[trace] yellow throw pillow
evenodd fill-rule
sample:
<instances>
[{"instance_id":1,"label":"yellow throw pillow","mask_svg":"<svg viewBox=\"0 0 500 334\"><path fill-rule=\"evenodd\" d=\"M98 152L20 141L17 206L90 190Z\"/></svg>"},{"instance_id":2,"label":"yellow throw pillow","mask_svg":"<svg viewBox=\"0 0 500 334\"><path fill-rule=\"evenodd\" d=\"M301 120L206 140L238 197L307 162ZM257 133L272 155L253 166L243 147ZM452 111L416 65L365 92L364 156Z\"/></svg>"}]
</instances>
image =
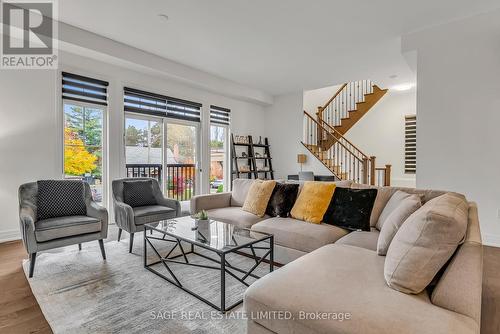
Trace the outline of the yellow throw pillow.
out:
<instances>
[{"instance_id":1,"label":"yellow throw pillow","mask_svg":"<svg viewBox=\"0 0 500 334\"><path fill-rule=\"evenodd\" d=\"M252 213L260 217L264 216L269 201L277 181L271 180L265 181L261 180L257 180L252 183L247 195L242 210Z\"/></svg>"},{"instance_id":2,"label":"yellow throw pillow","mask_svg":"<svg viewBox=\"0 0 500 334\"><path fill-rule=\"evenodd\" d=\"M304 183L303 187L291 211L291 216L296 219L318 224L322 221L324 215L329 205L336 187L334 183L308 181Z\"/></svg>"}]
</instances>

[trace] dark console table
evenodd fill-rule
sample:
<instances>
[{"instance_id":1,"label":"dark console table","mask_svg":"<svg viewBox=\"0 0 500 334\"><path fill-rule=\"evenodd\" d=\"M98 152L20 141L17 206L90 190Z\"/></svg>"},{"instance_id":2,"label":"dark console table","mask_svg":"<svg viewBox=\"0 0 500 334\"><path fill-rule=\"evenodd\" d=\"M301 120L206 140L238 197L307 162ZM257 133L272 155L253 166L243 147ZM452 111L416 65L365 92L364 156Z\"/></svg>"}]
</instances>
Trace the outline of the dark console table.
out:
<instances>
[{"instance_id":1,"label":"dark console table","mask_svg":"<svg viewBox=\"0 0 500 334\"><path fill-rule=\"evenodd\" d=\"M327 182L338 181L338 180L335 176L331 175L314 175L314 180L317 181L322 181ZM297 175L288 175L287 178L289 180L294 180L298 181L299 180L299 176Z\"/></svg>"}]
</instances>

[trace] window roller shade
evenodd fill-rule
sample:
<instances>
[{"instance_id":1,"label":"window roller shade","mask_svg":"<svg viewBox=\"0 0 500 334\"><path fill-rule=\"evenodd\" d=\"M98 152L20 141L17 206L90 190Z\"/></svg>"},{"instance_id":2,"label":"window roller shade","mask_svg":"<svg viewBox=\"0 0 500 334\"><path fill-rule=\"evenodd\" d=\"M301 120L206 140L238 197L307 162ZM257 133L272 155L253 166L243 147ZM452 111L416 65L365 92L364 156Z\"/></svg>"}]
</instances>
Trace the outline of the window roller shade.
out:
<instances>
[{"instance_id":1,"label":"window roller shade","mask_svg":"<svg viewBox=\"0 0 500 334\"><path fill-rule=\"evenodd\" d=\"M124 110L130 112L152 115L185 120L200 122L201 116L201 104L194 102L179 99L126 87L124 89Z\"/></svg>"},{"instance_id":2,"label":"window roller shade","mask_svg":"<svg viewBox=\"0 0 500 334\"><path fill-rule=\"evenodd\" d=\"M230 123L230 109L219 107L212 105L210 107L210 122L213 123L223 125L229 125Z\"/></svg>"},{"instance_id":3,"label":"window roller shade","mask_svg":"<svg viewBox=\"0 0 500 334\"><path fill-rule=\"evenodd\" d=\"M404 163L405 173L410 174L416 174L416 143L417 139L416 120L416 115L405 116L405 152Z\"/></svg>"},{"instance_id":4,"label":"window roller shade","mask_svg":"<svg viewBox=\"0 0 500 334\"><path fill-rule=\"evenodd\" d=\"M62 98L66 100L70 100L87 103L107 106L107 88L109 84L108 82L96 79L74 74L66 72L62 72Z\"/></svg>"}]
</instances>

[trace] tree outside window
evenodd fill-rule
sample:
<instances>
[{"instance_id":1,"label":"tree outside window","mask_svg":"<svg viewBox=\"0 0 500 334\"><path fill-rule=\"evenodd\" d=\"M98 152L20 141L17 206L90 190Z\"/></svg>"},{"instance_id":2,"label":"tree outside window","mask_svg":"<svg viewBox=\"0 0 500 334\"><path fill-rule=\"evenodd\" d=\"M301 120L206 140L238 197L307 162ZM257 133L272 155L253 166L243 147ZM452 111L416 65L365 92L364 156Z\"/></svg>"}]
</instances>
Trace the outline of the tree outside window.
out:
<instances>
[{"instance_id":1,"label":"tree outside window","mask_svg":"<svg viewBox=\"0 0 500 334\"><path fill-rule=\"evenodd\" d=\"M89 107L72 104L64 104L64 173L66 178L74 178L83 179L91 185L94 198L97 202L102 200L102 174L103 166L102 162L103 118L103 110L97 107Z\"/></svg>"}]
</instances>

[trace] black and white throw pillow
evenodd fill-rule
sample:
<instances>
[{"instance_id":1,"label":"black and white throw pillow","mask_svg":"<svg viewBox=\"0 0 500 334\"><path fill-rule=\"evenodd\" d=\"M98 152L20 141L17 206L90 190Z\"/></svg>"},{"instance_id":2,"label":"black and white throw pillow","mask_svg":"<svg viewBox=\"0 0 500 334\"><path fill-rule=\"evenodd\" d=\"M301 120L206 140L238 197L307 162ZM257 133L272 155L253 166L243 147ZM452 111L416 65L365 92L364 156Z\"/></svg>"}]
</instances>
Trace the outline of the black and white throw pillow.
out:
<instances>
[{"instance_id":1,"label":"black and white throw pillow","mask_svg":"<svg viewBox=\"0 0 500 334\"><path fill-rule=\"evenodd\" d=\"M357 230L370 231L370 217L374 202L377 195L377 189L356 189L337 187L335 190L333 197L323 218L324 223L333 225L350 230Z\"/></svg>"},{"instance_id":2,"label":"black and white throw pillow","mask_svg":"<svg viewBox=\"0 0 500 334\"><path fill-rule=\"evenodd\" d=\"M85 190L84 183L78 180L41 180L37 182L38 187L37 202L37 220L41 220L58 217L71 216L86 216Z\"/></svg>"},{"instance_id":3,"label":"black and white throw pillow","mask_svg":"<svg viewBox=\"0 0 500 334\"><path fill-rule=\"evenodd\" d=\"M266 210L266 214L273 217L288 217L295 203L298 193L299 188L299 184L289 184L277 183L274 189L270 199Z\"/></svg>"},{"instance_id":4,"label":"black and white throw pillow","mask_svg":"<svg viewBox=\"0 0 500 334\"><path fill-rule=\"evenodd\" d=\"M136 181L123 181L123 196L124 202L132 207L148 206L153 205L158 205L153 193L153 184L151 180L138 180Z\"/></svg>"}]
</instances>

